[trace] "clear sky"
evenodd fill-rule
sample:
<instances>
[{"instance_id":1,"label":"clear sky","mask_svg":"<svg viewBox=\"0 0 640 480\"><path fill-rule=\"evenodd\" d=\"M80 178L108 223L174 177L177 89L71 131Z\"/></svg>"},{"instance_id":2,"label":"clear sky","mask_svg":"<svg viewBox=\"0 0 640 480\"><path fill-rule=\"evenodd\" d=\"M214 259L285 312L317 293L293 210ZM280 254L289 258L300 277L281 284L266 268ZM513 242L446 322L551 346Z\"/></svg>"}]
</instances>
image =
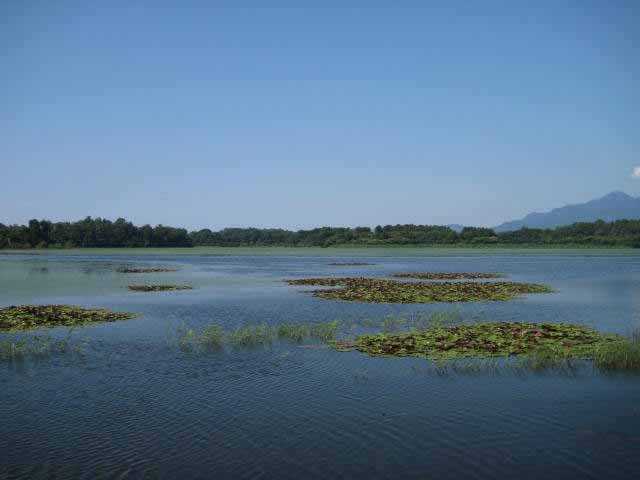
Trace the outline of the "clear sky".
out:
<instances>
[{"instance_id":1,"label":"clear sky","mask_svg":"<svg viewBox=\"0 0 640 480\"><path fill-rule=\"evenodd\" d=\"M319 8L230 8L217 1L125 1L93 2L6 0L0 2L0 223L26 222L30 217L73 221L89 215L187 227L264 226L299 228L326 225L347 226L397 223L494 225L534 211L585 201L618 189L639 196L640 180L632 178L633 167L640 166L640 1L454 1L409 3L383 2L398 7L377 8L374 2L353 3L297 2L324 6Z\"/></svg>"}]
</instances>

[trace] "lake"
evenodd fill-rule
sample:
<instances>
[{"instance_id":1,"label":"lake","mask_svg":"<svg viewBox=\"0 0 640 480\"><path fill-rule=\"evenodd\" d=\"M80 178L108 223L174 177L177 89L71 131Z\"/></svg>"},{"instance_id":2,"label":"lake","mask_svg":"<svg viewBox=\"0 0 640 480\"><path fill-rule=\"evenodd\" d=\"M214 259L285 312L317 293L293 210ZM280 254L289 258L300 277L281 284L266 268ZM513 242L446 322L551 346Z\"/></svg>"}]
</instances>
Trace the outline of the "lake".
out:
<instances>
[{"instance_id":1,"label":"lake","mask_svg":"<svg viewBox=\"0 0 640 480\"><path fill-rule=\"evenodd\" d=\"M358 352L338 352L316 343L277 342L267 347L195 354L177 348L175 338L179 327L199 328L214 322L231 329L248 323L317 322L340 320L344 323L453 310L471 320L580 323L611 333L627 334L640 326L640 252L629 250L481 250L400 248L378 249L195 249L183 250L79 250L0 254L0 307L21 304L70 304L138 313L135 319L75 329L71 335L84 345L82 355L57 355L36 361L0 362L0 478L305 478L480 478L640 478L640 375L594 373L586 368L573 373L480 372L473 374L436 374L427 360L415 358L372 358ZM549 284L556 293L526 296L507 302L407 305L351 303L314 298L306 288L288 286L282 279L318 276L383 276L402 271L470 271L507 273L509 280ZM192 284L191 291L140 293L126 290L130 283ZM159 266L179 268L175 273L117 274L119 266ZM331 262L369 262L370 266L330 266ZM65 337L67 328L50 330L51 335Z\"/></svg>"}]
</instances>

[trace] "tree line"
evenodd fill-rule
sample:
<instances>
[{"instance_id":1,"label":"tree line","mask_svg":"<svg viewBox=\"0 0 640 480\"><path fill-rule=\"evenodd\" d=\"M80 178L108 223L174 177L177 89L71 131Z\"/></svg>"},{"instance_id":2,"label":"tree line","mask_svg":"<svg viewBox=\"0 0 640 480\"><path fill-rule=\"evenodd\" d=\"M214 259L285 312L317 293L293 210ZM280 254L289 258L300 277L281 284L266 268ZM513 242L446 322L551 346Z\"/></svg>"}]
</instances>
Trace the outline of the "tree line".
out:
<instances>
[{"instance_id":1,"label":"tree line","mask_svg":"<svg viewBox=\"0 0 640 480\"><path fill-rule=\"evenodd\" d=\"M189 247L193 245L187 230L159 225L152 227L148 225L138 227L122 218L118 218L115 222L105 219L88 217L83 220L76 222L51 222L47 220L30 220L28 225L14 225L6 226L0 223L0 248L43 248L50 247L65 248L88 247Z\"/></svg>"},{"instance_id":2,"label":"tree line","mask_svg":"<svg viewBox=\"0 0 640 480\"><path fill-rule=\"evenodd\" d=\"M413 224L347 228L343 227L326 227L294 231L281 229L227 228L217 231L206 229L190 232L184 229L158 225L154 227L147 225L138 227L120 217L114 222L106 219L89 217L77 222L52 222L45 220L31 220L28 225L0 225L0 248L18 249L55 247L60 248L93 247L177 247L210 246L312 246L327 247L337 245L562 245L625 246L640 248L640 220L629 220L585 222L551 229L537 229L525 228L515 231L497 233L490 228L466 227L459 232L445 226L417 225Z\"/></svg>"}]
</instances>

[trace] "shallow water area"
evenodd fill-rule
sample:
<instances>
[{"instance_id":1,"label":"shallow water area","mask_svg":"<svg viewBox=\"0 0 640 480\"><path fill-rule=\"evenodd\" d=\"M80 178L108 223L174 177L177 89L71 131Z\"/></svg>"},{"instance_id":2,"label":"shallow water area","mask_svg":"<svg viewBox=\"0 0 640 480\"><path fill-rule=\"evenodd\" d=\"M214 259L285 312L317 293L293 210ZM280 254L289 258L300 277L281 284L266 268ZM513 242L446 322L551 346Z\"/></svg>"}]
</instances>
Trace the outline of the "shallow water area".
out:
<instances>
[{"instance_id":1,"label":"shallow water area","mask_svg":"<svg viewBox=\"0 0 640 480\"><path fill-rule=\"evenodd\" d=\"M82 354L0 363L0 428L0 478L88 477L99 471L110 477L215 478L531 478L545 474L560 478L633 478L640 474L640 377L625 374L605 375L583 370L574 375L493 373L439 375L421 358L373 358L359 352L337 352L318 343L274 342L266 346L199 353L184 351L176 346L176 330L185 325L197 329L215 322L230 331L243 325L341 321L346 323L453 310L465 318L480 321L565 322L623 335L640 326L640 254L632 250L486 250L399 248L377 249L199 249L43 251L0 255L0 307L23 304L66 304L136 313L135 319L78 328L71 334L84 344ZM501 272L508 281L548 284L555 293L517 297L511 301L444 304L370 304L328 300L310 296L308 287L288 286L284 279L331 276L387 278L395 272ZM129 284L192 285L194 290L141 293L128 291ZM177 271L119 274L118 268L151 268L160 266ZM63 327L46 330L46 334L62 338L69 332ZM372 265L335 266L330 263L367 263Z\"/></svg>"}]
</instances>

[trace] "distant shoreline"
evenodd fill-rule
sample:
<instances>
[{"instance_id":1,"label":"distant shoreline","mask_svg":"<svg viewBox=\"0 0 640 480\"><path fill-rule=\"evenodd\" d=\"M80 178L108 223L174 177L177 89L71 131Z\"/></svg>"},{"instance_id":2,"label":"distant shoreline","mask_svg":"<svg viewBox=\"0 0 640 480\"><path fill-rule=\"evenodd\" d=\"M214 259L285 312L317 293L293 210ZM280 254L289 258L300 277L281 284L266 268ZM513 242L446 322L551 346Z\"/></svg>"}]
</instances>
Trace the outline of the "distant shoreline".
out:
<instances>
[{"instance_id":1,"label":"distant shoreline","mask_svg":"<svg viewBox=\"0 0 640 480\"><path fill-rule=\"evenodd\" d=\"M184 247L96 247L21 249L0 249L0 257L23 256L72 255L200 255L222 256L245 255L311 255L343 257L357 257L406 255L415 256L432 254L436 255L513 254L599 254L631 254L640 253L640 249L622 246L566 245L485 245L481 246L459 245L358 245L347 244L324 247L314 246L206 246Z\"/></svg>"},{"instance_id":2,"label":"distant shoreline","mask_svg":"<svg viewBox=\"0 0 640 480\"><path fill-rule=\"evenodd\" d=\"M84 250L150 250L154 249L167 250L228 249L267 249L271 248L284 249L319 249L323 250L340 249L467 249L479 250L514 249L575 249L634 250L640 248L620 245L566 244L510 244L503 244L374 244L339 244L327 246L307 245L198 245L189 247L183 246L170 247L166 246L160 247L156 246L146 247L141 246L73 247L56 247L28 248L22 249L16 248L0 249L0 253L27 253L37 254L38 252Z\"/></svg>"}]
</instances>

